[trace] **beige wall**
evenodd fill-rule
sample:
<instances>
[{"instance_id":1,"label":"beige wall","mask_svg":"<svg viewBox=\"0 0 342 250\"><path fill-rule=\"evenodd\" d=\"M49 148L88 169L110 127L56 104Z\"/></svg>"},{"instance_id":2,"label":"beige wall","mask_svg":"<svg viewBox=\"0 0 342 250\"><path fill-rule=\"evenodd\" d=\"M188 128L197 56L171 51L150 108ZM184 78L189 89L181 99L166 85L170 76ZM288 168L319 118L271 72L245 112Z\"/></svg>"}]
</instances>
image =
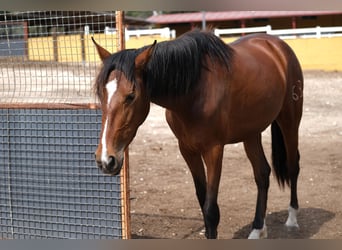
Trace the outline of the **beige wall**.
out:
<instances>
[{"instance_id":1,"label":"beige wall","mask_svg":"<svg viewBox=\"0 0 342 250\"><path fill-rule=\"evenodd\" d=\"M330 38L310 38L286 39L285 41L292 48L299 59L303 70L322 70L331 71L335 70L342 71L342 37L334 37ZM227 39L223 39L225 42L230 43L238 38L229 38Z\"/></svg>"},{"instance_id":2,"label":"beige wall","mask_svg":"<svg viewBox=\"0 0 342 250\"><path fill-rule=\"evenodd\" d=\"M52 61L56 58L54 54L58 51L57 57L59 62L80 62L84 61L89 62L99 61L95 48L91 40L91 35L84 35L84 51L82 56L82 42L81 35L69 35L67 36L58 36L57 43L58 50L53 48L54 46L52 37L36 38L30 38L28 42L28 56L29 60L48 61ZM322 38L318 39L314 38L298 39L291 39L285 40L293 49L298 57L304 70L309 69L326 70L330 71L334 70L338 70L342 71L342 37L334 37L332 38ZM159 36L142 36L140 37L131 37L126 43L126 48L139 48L146 45L152 44L156 40L159 42L168 40ZM109 51L113 53L117 51L117 37L114 35L94 34L94 38L98 43ZM238 39L236 38L224 38L223 40L228 43Z\"/></svg>"}]
</instances>

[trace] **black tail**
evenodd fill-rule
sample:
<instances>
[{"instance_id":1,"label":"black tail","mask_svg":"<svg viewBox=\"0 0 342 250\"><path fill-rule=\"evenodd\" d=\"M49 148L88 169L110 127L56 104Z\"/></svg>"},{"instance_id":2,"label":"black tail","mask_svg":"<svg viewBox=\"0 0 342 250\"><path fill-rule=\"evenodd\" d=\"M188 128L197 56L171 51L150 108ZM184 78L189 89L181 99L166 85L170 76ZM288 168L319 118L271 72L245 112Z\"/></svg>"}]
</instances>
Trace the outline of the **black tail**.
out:
<instances>
[{"instance_id":1,"label":"black tail","mask_svg":"<svg viewBox=\"0 0 342 250\"><path fill-rule=\"evenodd\" d=\"M284 188L285 184L285 183L289 185L289 178L287 164L287 157L286 150L282 133L280 128L276 121L274 121L271 126L272 142L272 153L273 169L274 169L277 180L280 187Z\"/></svg>"}]
</instances>

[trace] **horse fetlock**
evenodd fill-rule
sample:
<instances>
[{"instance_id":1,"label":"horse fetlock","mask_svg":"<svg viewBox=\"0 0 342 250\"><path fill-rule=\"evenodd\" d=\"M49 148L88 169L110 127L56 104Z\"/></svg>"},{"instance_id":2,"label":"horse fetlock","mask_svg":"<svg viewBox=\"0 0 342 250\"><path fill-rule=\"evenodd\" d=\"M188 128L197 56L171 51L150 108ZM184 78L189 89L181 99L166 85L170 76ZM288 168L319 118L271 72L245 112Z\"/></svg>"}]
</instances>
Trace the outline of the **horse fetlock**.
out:
<instances>
[{"instance_id":1,"label":"horse fetlock","mask_svg":"<svg viewBox=\"0 0 342 250\"><path fill-rule=\"evenodd\" d=\"M267 233L267 227L265 221L262 229L253 229L251 233L249 234L248 239L263 239L267 238L268 234Z\"/></svg>"},{"instance_id":2,"label":"horse fetlock","mask_svg":"<svg viewBox=\"0 0 342 250\"><path fill-rule=\"evenodd\" d=\"M267 230L259 229L253 229L248 238L249 239L263 239L267 238Z\"/></svg>"},{"instance_id":3,"label":"horse fetlock","mask_svg":"<svg viewBox=\"0 0 342 250\"><path fill-rule=\"evenodd\" d=\"M205 231L205 235L207 239L217 239L217 230L215 229L211 229L207 228Z\"/></svg>"},{"instance_id":4,"label":"horse fetlock","mask_svg":"<svg viewBox=\"0 0 342 250\"><path fill-rule=\"evenodd\" d=\"M287 227L294 228L299 228L299 226L297 220L298 209L294 209L293 207L289 206L288 211L288 216L287 220L285 224Z\"/></svg>"}]
</instances>

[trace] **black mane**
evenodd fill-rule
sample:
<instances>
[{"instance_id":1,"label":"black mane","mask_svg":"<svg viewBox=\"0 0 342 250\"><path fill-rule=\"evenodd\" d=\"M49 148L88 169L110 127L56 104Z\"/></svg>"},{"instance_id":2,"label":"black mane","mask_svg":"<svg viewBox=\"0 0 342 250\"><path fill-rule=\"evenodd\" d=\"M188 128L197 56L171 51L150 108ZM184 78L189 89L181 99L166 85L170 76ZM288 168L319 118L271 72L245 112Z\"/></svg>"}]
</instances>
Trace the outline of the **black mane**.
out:
<instances>
[{"instance_id":1,"label":"black mane","mask_svg":"<svg viewBox=\"0 0 342 250\"><path fill-rule=\"evenodd\" d=\"M228 72L233 54L233 50L220 39L210 32L205 32L196 30L185 34L174 40L157 43L155 47L152 55L145 69L143 78L149 93L151 97L179 96L188 93L198 83L202 70L211 70L205 63L206 56L212 61L216 61L218 65L226 67ZM99 95L100 83L105 84L110 72L115 69L122 71L129 80L135 83L134 72L134 61L136 56L149 46L144 47L136 50L132 49L120 51L114 54L106 60L96 82L97 86L97 92Z\"/></svg>"}]
</instances>

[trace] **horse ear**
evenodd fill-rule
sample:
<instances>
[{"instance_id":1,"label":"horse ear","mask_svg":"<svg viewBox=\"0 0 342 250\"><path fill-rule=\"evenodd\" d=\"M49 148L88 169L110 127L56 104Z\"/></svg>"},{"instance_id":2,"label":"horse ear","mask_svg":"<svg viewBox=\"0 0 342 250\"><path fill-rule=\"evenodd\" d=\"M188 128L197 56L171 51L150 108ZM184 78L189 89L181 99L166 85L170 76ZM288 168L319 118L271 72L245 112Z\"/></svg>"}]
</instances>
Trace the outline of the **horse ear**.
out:
<instances>
[{"instance_id":1,"label":"horse ear","mask_svg":"<svg viewBox=\"0 0 342 250\"><path fill-rule=\"evenodd\" d=\"M138 55L135 60L135 67L138 71L143 70L145 66L149 60L151 56L157 42L156 39L153 44Z\"/></svg>"},{"instance_id":2,"label":"horse ear","mask_svg":"<svg viewBox=\"0 0 342 250\"><path fill-rule=\"evenodd\" d=\"M112 54L98 44L96 43L93 37L91 37L92 40L96 47L98 53L101 60L103 61L111 55Z\"/></svg>"}]
</instances>

